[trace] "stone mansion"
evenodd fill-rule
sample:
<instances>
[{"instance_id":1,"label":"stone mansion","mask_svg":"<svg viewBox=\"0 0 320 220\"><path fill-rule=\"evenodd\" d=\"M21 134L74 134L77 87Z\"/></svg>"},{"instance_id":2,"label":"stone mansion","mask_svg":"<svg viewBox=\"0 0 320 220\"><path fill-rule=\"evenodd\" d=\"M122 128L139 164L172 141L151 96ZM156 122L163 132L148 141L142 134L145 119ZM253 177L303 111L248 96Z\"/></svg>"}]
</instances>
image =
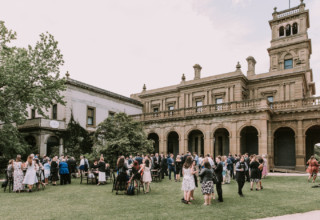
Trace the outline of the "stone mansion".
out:
<instances>
[{"instance_id":1,"label":"stone mansion","mask_svg":"<svg viewBox=\"0 0 320 220\"><path fill-rule=\"evenodd\" d=\"M140 114L142 111L142 105L139 101L102 89L93 86L70 78L67 73L66 90L62 92L66 105L54 104L46 113L48 119L44 118L31 108L28 109L29 117L26 123L18 127L24 136L27 143L33 147L33 149L38 148L41 155L47 154L51 157L52 147L59 147L60 155L63 151L63 140L59 134L65 130L66 130L72 114L75 121L79 122L79 124L89 132L95 131L97 125L108 117L109 117L119 112L124 112L129 115L136 114Z\"/></svg>"},{"instance_id":2,"label":"stone mansion","mask_svg":"<svg viewBox=\"0 0 320 220\"><path fill-rule=\"evenodd\" d=\"M133 115L134 119L144 122L146 131L149 139L154 139L155 152L172 153L176 154L195 151L199 154L227 155L229 152L233 154L246 153L252 154L267 155L270 167L289 169L304 170L306 161L314 152L314 145L320 142L320 97L315 97L315 84L313 80L313 74L310 64L310 57L312 53L311 41L308 37L309 19L309 10L305 9L305 5L302 0L300 5L280 12L275 8L269 23L272 34L271 44L268 50L270 62L269 72L259 74L255 72L255 60L252 56L247 57L248 72L244 74L239 63L235 67L236 71L202 78L201 74L201 68L199 64L194 65L194 79L187 81L183 75L179 84L157 89L149 90L144 85L142 93L132 94L131 98L140 101L143 105L143 114Z\"/></svg>"}]
</instances>

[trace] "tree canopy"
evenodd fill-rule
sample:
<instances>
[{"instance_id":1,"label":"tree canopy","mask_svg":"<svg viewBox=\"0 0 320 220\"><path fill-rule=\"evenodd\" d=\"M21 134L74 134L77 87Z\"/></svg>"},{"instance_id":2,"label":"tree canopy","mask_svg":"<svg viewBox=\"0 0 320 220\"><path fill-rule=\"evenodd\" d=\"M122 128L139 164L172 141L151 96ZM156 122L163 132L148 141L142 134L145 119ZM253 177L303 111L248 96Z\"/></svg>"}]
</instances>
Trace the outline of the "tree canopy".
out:
<instances>
[{"instance_id":1,"label":"tree canopy","mask_svg":"<svg viewBox=\"0 0 320 220\"><path fill-rule=\"evenodd\" d=\"M45 117L44 111L51 107L53 102L57 103L64 104L63 97L60 92L65 89L65 79L60 77L60 67L64 62L63 57L60 51L57 47L58 43L50 33L40 34L40 39L33 48L30 44L27 48L19 48L11 45L11 42L16 39L17 34L11 30L7 29L3 21L0 21L0 108L0 121L6 124L13 123L22 124L28 116L27 107L32 106L37 112Z\"/></svg>"},{"instance_id":2,"label":"tree canopy","mask_svg":"<svg viewBox=\"0 0 320 220\"><path fill-rule=\"evenodd\" d=\"M109 163L115 166L118 156L123 155L127 156L131 154L136 155L137 153L144 154L153 152L153 146L152 141L148 140L146 135L143 129L142 123L134 120L124 113L118 113L113 117L109 117L101 123L99 124L95 133L95 137L94 154L98 155L103 154L106 158Z\"/></svg>"},{"instance_id":3,"label":"tree canopy","mask_svg":"<svg viewBox=\"0 0 320 220\"><path fill-rule=\"evenodd\" d=\"M0 21L0 125L0 137L6 137L9 141L7 144L5 140L0 141L0 155L4 153L14 156L14 154L26 151L23 143L19 142L21 137L15 125L23 124L28 116L27 108L31 106L42 116L47 117L44 112L52 106L52 103L57 103L64 104L63 97L60 92L65 90L65 79L60 77L60 68L64 62L63 57L58 47L58 43L50 33L40 34L40 40L33 46L29 46L25 48L13 46L13 41L18 35L13 31L8 29L5 25L3 21Z\"/></svg>"}]
</instances>

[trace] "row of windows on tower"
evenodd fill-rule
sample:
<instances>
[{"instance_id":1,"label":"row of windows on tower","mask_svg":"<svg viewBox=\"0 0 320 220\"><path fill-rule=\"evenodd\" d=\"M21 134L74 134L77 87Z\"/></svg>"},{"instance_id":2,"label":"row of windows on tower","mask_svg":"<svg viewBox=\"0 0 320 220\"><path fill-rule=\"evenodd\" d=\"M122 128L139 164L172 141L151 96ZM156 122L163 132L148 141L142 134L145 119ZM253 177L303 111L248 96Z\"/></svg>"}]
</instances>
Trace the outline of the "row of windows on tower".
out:
<instances>
[{"instance_id":1,"label":"row of windows on tower","mask_svg":"<svg viewBox=\"0 0 320 220\"><path fill-rule=\"evenodd\" d=\"M285 26L281 26L279 30L279 35L280 37L294 35L298 33L298 25L297 23L293 23L292 27L290 24L288 24L284 27Z\"/></svg>"}]
</instances>

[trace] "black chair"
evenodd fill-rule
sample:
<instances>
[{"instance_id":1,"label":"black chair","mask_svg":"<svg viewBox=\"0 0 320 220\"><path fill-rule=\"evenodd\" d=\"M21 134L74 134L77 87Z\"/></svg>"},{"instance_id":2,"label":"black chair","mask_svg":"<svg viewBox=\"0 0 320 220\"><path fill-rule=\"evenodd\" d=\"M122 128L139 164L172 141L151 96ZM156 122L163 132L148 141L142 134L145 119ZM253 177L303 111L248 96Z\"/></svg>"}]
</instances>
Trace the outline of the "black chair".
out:
<instances>
[{"instance_id":1,"label":"black chair","mask_svg":"<svg viewBox=\"0 0 320 220\"><path fill-rule=\"evenodd\" d=\"M10 176L9 178L8 173L6 168L5 173L6 178L5 182L2 183L2 187L4 188L4 192L6 192L7 188L8 188L9 193L13 191L13 176Z\"/></svg>"},{"instance_id":2,"label":"black chair","mask_svg":"<svg viewBox=\"0 0 320 220\"><path fill-rule=\"evenodd\" d=\"M111 183L113 183L113 178L114 180L113 175L113 169L110 169L110 174L109 172L108 174L106 170L106 183L109 179L110 184Z\"/></svg>"},{"instance_id":3,"label":"black chair","mask_svg":"<svg viewBox=\"0 0 320 220\"><path fill-rule=\"evenodd\" d=\"M152 181L156 182L160 182L161 181L161 177L160 172L161 174L161 169L155 169L151 170Z\"/></svg>"}]
</instances>

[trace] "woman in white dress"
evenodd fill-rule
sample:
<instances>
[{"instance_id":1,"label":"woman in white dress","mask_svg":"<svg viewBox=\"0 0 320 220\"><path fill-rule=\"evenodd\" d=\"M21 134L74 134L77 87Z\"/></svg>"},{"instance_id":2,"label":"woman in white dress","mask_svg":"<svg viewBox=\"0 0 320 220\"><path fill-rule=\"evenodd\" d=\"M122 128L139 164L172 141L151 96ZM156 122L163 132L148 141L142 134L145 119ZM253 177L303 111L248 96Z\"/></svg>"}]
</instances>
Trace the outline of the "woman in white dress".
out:
<instances>
[{"instance_id":1,"label":"woman in white dress","mask_svg":"<svg viewBox=\"0 0 320 220\"><path fill-rule=\"evenodd\" d=\"M149 170L151 170L150 161L149 159L145 159L144 163L141 168L139 172L141 172L142 169L143 171L143 181L145 185L146 190L145 193L149 193L149 188L150 184L152 181L151 175L151 171Z\"/></svg>"},{"instance_id":2,"label":"woman in white dress","mask_svg":"<svg viewBox=\"0 0 320 220\"><path fill-rule=\"evenodd\" d=\"M188 156L183 166L183 176L182 189L184 192L184 203L189 204L191 204L190 199L191 191L195 189L195 182L193 174L195 174L195 172L193 168L193 160L191 156Z\"/></svg>"},{"instance_id":3,"label":"woman in white dress","mask_svg":"<svg viewBox=\"0 0 320 220\"><path fill-rule=\"evenodd\" d=\"M25 166L27 169L26 174L23 181L23 184L28 185L29 190L27 191L32 192L32 188L34 184L38 182L36 174L36 165L34 160L33 162L33 156L31 155L29 155Z\"/></svg>"}]
</instances>

